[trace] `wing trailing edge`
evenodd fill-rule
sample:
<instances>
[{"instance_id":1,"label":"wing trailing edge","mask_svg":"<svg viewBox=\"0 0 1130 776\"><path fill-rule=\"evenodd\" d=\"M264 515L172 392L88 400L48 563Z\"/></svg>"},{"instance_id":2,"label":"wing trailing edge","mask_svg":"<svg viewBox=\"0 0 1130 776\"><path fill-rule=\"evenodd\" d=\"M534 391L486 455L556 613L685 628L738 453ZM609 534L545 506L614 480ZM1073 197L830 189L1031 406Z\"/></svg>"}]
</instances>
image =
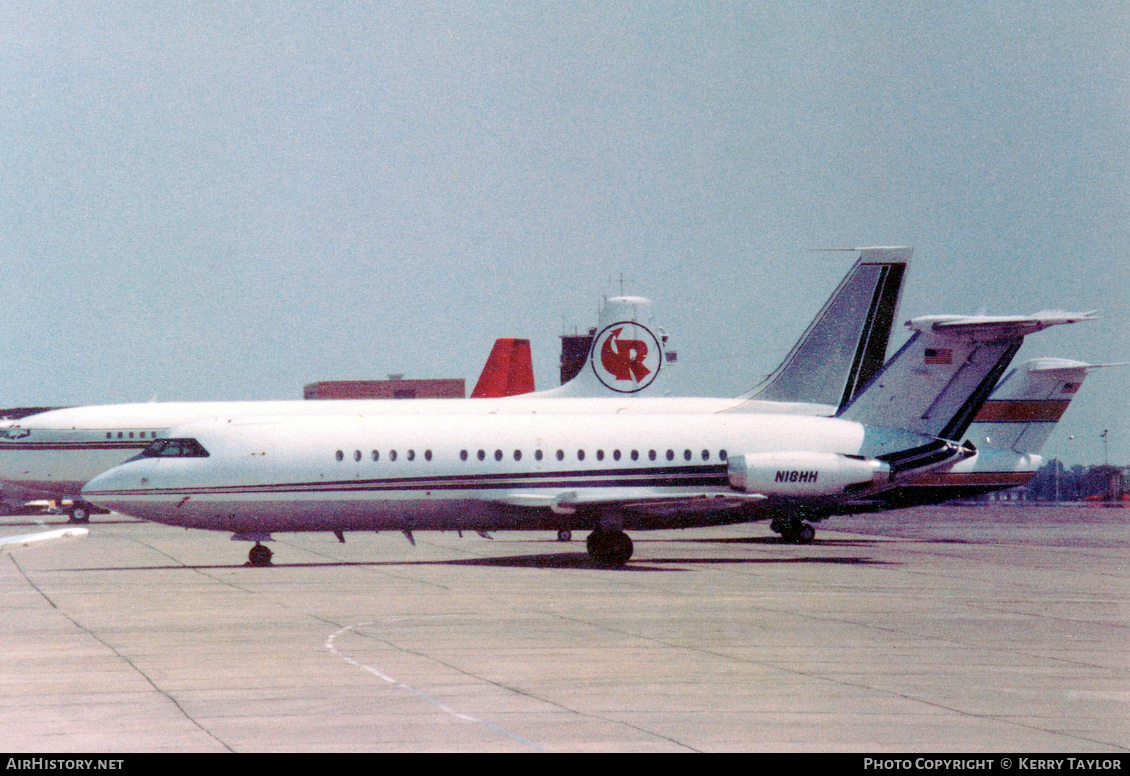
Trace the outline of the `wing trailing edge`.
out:
<instances>
[{"instance_id":1,"label":"wing trailing edge","mask_svg":"<svg viewBox=\"0 0 1130 776\"><path fill-rule=\"evenodd\" d=\"M721 492L702 491L697 492L641 494L639 488L621 489L606 489L576 490L548 492L511 493L496 501L509 506L548 508L555 514L564 516L576 514L578 510L588 507L614 507L632 510L644 510L659 508L701 509L707 511L718 509L735 508L766 499L765 495L755 493Z\"/></svg>"}]
</instances>

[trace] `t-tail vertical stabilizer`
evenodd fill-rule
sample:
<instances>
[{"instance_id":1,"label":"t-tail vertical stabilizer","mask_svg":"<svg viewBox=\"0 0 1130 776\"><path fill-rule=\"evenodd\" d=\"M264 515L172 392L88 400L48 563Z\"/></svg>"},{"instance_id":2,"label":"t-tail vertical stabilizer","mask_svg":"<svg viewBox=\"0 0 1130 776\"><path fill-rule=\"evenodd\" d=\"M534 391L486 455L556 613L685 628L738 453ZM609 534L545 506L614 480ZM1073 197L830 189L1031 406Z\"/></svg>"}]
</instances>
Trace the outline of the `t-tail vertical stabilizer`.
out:
<instances>
[{"instance_id":1,"label":"t-tail vertical stabilizer","mask_svg":"<svg viewBox=\"0 0 1130 776\"><path fill-rule=\"evenodd\" d=\"M981 450L988 447L1020 453L1038 453L1054 429L1090 372L1111 364L1087 364L1062 358L1036 358L1021 365L1007 375L977 414L967 434L968 439Z\"/></svg>"},{"instance_id":2,"label":"t-tail vertical stabilizer","mask_svg":"<svg viewBox=\"0 0 1130 776\"><path fill-rule=\"evenodd\" d=\"M1093 319L1094 313L1043 312L1030 316L926 316L913 319L906 324L915 334L860 394L838 416L870 427L898 429L945 440L959 441L984 404L1027 335L1051 326Z\"/></svg>"},{"instance_id":3,"label":"t-tail vertical stabilizer","mask_svg":"<svg viewBox=\"0 0 1130 776\"><path fill-rule=\"evenodd\" d=\"M1023 454L1037 453L1042 448L1090 372L1113 364L1096 365L1059 358L1038 358L1024 363L1005 377L976 416L967 433L967 437L980 451L989 448Z\"/></svg>"},{"instance_id":4,"label":"t-tail vertical stabilizer","mask_svg":"<svg viewBox=\"0 0 1130 776\"><path fill-rule=\"evenodd\" d=\"M762 401L799 402L829 405L843 408L883 366L893 323L896 319L902 289L913 253L912 247L871 247L858 249L859 258L783 361L763 382L743 397Z\"/></svg>"}]
</instances>

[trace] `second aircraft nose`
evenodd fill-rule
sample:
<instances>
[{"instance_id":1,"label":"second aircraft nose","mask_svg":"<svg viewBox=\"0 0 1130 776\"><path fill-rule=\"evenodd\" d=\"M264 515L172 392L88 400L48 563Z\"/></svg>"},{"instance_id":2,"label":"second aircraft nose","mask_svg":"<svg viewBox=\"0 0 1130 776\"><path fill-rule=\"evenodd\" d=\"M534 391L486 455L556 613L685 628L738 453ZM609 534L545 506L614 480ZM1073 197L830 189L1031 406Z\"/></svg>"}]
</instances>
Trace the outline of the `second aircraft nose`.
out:
<instances>
[{"instance_id":1,"label":"second aircraft nose","mask_svg":"<svg viewBox=\"0 0 1130 776\"><path fill-rule=\"evenodd\" d=\"M102 507L117 510L122 498L130 494L135 494L139 491L150 489L150 467L143 461L131 461L113 468L96 476L83 487L81 493L83 499Z\"/></svg>"}]
</instances>

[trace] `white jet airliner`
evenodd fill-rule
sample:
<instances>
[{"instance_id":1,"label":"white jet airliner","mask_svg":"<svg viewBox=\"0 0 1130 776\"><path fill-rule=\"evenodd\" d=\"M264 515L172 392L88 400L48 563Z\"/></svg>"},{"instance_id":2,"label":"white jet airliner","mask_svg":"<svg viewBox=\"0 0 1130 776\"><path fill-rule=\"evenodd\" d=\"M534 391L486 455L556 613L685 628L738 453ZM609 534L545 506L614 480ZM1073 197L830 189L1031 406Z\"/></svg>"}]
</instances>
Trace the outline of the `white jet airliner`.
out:
<instances>
[{"instance_id":1,"label":"white jet airliner","mask_svg":"<svg viewBox=\"0 0 1130 776\"><path fill-rule=\"evenodd\" d=\"M66 408L34 415L0 426L0 480L8 492L73 499L72 520L86 522L91 507L79 497L82 486L97 474L131 458L174 425L215 417L354 414L421 414L626 413L714 413L742 406L746 411L832 415L882 366L912 251L908 248L866 248L778 369L757 389L737 398L674 398L661 396L664 335L655 333L647 318L652 303L638 297L607 299L585 369L570 382L557 389L501 399L385 401L376 400L146 403Z\"/></svg>"},{"instance_id":2,"label":"white jet airliner","mask_svg":"<svg viewBox=\"0 0 1130 776\"><path fill-rule=\"evenodd\" d=\"M975 449L959 443L1029 332L1093 317L1091 313L1042 313L1031 316L929 316L907 322L914 336L835 417L752 412L743 404L715 413L588 414L546 413L505 415L436 414L214 419L175 427L136 458L93 479L83 490L83 498L117 512L171 525L225 531L256 542L249 555L251 565L269 565L272 552L260 543L275 532L361 530L589 530L588 551L598 562L624 564L634 551L626 530L694 527L773 518L786 536L810 542L815 530L801 519L819 520L973 456Z\"/></svg>"}]
</instances>

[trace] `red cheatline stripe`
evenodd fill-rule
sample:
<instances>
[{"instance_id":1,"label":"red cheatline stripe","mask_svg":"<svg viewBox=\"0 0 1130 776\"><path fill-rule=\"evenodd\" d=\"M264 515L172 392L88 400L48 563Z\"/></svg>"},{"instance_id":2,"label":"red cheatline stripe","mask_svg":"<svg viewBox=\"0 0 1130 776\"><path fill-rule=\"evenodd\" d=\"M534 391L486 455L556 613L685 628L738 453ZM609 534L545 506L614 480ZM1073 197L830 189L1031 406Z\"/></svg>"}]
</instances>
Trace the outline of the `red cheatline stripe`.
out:
<instances>
[{"instance_id":1,"label":"red cheatline stripe","mask_svg":"<svg viewBox=\"0 0 1130 776\"><path fill-rule=\"evenodd\" d=\"M1065 400L998 400L986 402L975 418L975 422L1057 422L1071 402Z\"/></svg>"},{"instance_id":2,"label":"red cheatline stripe","mask_svg":"<svg viewBox=\"0 0 1130 776\"><path fill-rule=\"evenodd\" d=\"M915 479L911 484L915 486L961 486L1018 485L1026 483L1034 476L1035 472L998 472L976 473L954 473L931 474Z\"/></svg>"}]
</instances>

